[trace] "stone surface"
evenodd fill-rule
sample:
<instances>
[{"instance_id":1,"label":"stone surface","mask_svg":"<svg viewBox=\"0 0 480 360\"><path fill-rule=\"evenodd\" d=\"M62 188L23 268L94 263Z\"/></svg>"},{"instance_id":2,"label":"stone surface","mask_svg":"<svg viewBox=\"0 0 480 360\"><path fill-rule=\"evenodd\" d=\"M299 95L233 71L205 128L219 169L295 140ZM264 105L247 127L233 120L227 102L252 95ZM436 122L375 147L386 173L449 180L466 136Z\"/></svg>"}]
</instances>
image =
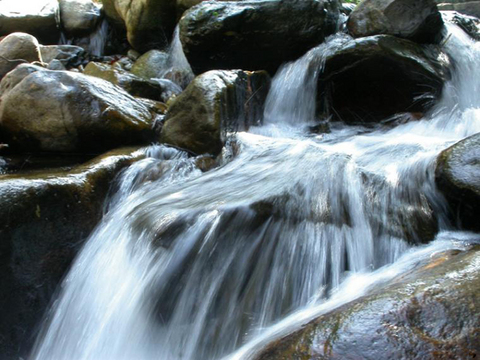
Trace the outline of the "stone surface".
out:
<instances>
[{"instance_id":1,"label":"stone surface","mask_svg":"<svg viewBox=\"0 0 480 360\"><path fill-rule=\"evenodd\" d=\"M381 34L392 35L424 43L437 43L441 40L442 36L443 23L441 15L434 0L364 0L358 5L350 15L347 22L347 27L350 34L356 38Z\"/></svg>"},{"instance_id":2,"label":"stone surface","mask_svg":"<svg viewBox=\"0 0 480 360\"><path fill-rule=\"evenodd\" d=\"M34 36L43 44L57 44L60 37L60 32L56 22L56 13L58 10L58 0L41 0L29 1L27 5L24 1L14 0L2 0L0 3L0 36L7 35L14 32L21 32L28 33Z\"/></svg>"},{"instance_id":3,"label":"stone surface","mask_svg":"<svg viewBox=\"0 0 480 360\"><path fill-rule=\"evenodd\" d=\"M444 21L452 23L460 27L464 31L473 39L480 42L480 20L476 17L465 15L455 11L442 11L442 15L444 19Z\"/></svg>"},{"instance_id":4,"label":"stone surface","mask_svg":"<svg viewBox=\"0 0 480 360\"><path fill-rule=\"evenodd\" d=\"M53 60L58 60L67 68L76 67L80 65L84 62L87 55L84 49L78 46L70 45L51 45L47 46L40 46L40 51L42 58L42 62L49 63Z\"/></svg>"},{"instance_id":5,"label":"stone surface","mask_svg":"<svg viewBox=\"0 0 480 360\"><path fill-rule=\"evenodd\" d=\"M339 4L337 0L306 1L302 0L283 0L263 1L218 2L212 1L203 2L185 12L179 23L181 40L185 54L194 72L199 74L209 70L220 69L268 70L272 75L283 62L294 60L335 32L338 26Z\"/></svg>"},{"instance_id":6,"label":"stone surface","mask_svg":"<svg viewBox=\"0 0 480 360\"><path fill-rule=\"evenodd\" d=\"M60 170L25 172L12 175L0 175L0 319L0 359L18 359L22 356L26 356L35 338L37 328L57 286L68 269L74 257L92 230L102 217L103 205L113 179L123 168L144 157L144 153L135 149L121 149L106 154L83 165L78 166L68 171Z\"/></svg>"},{"instance_id":7,"label":"stone surface","mask_svg":"<svg viewBox=\"0 0 480 360\"><path fill-rule=\"evenodd\" d=\"M477 245L473 250L463 252L453 251L435 254L428 263L384 285L367 295L320 316L291 334L271 343L253 359L260 360L323 359L410 359L414 360L437 359L475 359L480 353L480 293L480 252Z\"/></svg>"},{"instance_id":8,"label":"stone surface","mask_svg":"<svg viewBox=\"0 0 480 360\"><path fill-rule=\"evenodd\" d=\"M150 143L154 135L152 129L155 117L146 106L123 90L107 81L82 74L64 71L51 71L39 68L33 73L30 65L22 65L6 76L0 85L3 90L0 106L0 127L5 140L12 148L18 151L79 152L99 152L123 145Z\"/></svg>"},{"instance_id":9,"label":"stone surface","mask_svg":"<svg viewBox=\"0 0 480 360\"><path fill-rule=\"evenodd\" d=\"M100 6L90 0L59 0L59 5L61 24L63 28L69 35L76 36L84 36L94 31L100 20L102 15Z\"/></svg>"},{"instance_id":10,"label":"stone surface","mask_svg":"<svg viewBox=\"0 0 480 360\"><path fill-rule=\"evenodd\" d=\"M142 78L146 79L157 78L161 78L165 71L167 66L168 54L165 52L157 50L150 50L141 56L137 59L132 67L131 72L136 75Z\"/></svg>"},{"instance_id":11,"label":"stone surface","mask_svg":"<svg viewBox=\"0 0 480 360\"><path fill-rule=\"evenodd\" d=\"M215 155L221 151L225 138L225 132L246 129L251 125L257 124L262 116L264 102L269 89L270 77L264 72L246 72L237 70L235 71L211 71L203 74L194 79L184 92L176 98L169 108L161 134L161 142L185 149L196 154L208 153Z\"/></svg>"},{"instance_id":12,"label":"stone surface","mask_svg":"<svg viewBox=\"0 0 480 360\"><path fill-rule=\"evenodd\" d=\"M323 116L332 116L334 120L340 120L348 122L376 122L398 113L409 112L423 112L434 104L441 94L444 82L449 76L449 58L436 47L425 47L410 41L387 35L379 35L353 40L347 40L326 56L324 72L320 75L318 83L318 111Z\"/></svg>"},{"instance_id":13,"label":"stone surface","mask_svg":"<svg viewBox=\"0 0 480 360\"><path fill-rule=\"evenodd\" d=\"M10 71L20 64L28 62L41 61L41 55L39 49L39 44L36 38L26 33L14 33L5 37L0 43L0 80Z\"/></svg>"}]
</instances>

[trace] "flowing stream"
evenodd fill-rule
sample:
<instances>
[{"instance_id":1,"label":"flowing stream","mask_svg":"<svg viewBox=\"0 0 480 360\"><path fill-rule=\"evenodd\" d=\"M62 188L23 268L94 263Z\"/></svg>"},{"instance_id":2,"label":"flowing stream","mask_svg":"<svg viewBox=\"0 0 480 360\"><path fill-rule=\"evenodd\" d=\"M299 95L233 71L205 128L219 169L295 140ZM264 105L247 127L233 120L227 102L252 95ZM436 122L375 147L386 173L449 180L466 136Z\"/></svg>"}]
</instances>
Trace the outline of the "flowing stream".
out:
<instances>
[{"instance_id":1,"label":"flowing stream","mask_svg":"<svg viewBox=\"0 0 480 360\"><path fill-rule=\"evenodd\" d=\"M30 358L37 360L147 360L151 359L182 360L249 359L270 339L294 329L302 322L356 298L375 286L407 270L436 251L460 247L467 234L452 232L445 218L445 204L434 184L435 159L441 150L462 138L480 131L480 112L478 98L480 54L478 46L457 28L451 28L452 35L445 45L451 55L459 54L453 78L445 87L443 100L423 119L392 128L333 125L329 134L313 134L307 129L314 123L315 73L307 73L309 68L320 69L324 55L349 39L339 34L294 63L284 65L275 78L267 102L263 125L231 136L217 168L202 173L196 166L196 160L177 150L156 145L145 150L147 158L130 167L118 181L118 189L109 201L104 218L79 254L54 303ZM421 239L419 222L425 228L441 229L437 239L427 246L412 246Z\"/></svg>"}]
</instances>

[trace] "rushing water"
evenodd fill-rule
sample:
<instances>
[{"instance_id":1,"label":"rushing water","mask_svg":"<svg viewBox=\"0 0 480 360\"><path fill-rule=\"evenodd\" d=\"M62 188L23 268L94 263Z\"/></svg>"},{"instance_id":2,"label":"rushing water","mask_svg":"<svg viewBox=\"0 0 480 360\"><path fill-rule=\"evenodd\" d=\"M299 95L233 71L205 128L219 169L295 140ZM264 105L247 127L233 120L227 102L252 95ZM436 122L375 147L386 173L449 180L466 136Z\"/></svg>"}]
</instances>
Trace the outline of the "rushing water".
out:
<instances>
[{"instance_id":1,"label":"rushing water","mask_svg":"<svg viewBox=\"0 0 480 360\"><path fill-rule=\"evenodd\" d=\"M334 125L330 134L314 135L306 130L314 122L315 74L310 69L321 69L323 55L349 39L339 35L278 72L267 102L264 125L232 136L217 168L204 173L197 169L194 159L181 152L161 146L152 146L146 150L148 157L129 168L119 181L119 189L110 202L104 218L79 255L66 279L35 346L31 359L41 360L131 360L163 359L178 360L248 359L269 339L292 329L301 322L362 295L377 282L392 278L435 251L457 247L462 234L444 232L428 247L411 247L408 243L419 241L414 219L418 219L445 232L450 226L444 218L444 202L434 186L434 160L440 151L461 138L480 131L480 112L476 98L479 77L474 76L480 63L478 47L454 27L453 35L445 46L451 54L460 54L453 79L445 88L444 98L424 120L400 125L392 129Z\"/></svg>"}]
</instances>

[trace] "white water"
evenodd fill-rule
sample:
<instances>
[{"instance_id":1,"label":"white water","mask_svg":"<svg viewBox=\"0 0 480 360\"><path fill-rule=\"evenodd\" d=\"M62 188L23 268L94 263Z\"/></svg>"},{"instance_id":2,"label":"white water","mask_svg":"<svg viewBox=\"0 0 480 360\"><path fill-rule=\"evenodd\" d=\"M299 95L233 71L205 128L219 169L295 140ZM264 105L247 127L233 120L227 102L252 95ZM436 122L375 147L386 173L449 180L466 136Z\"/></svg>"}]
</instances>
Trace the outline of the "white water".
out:
<instances>
[{"instance_id":1,"label":"white water","mask_svg":"<svg viewBox=\"0 0 480 360\"><path fill-rule=\"evenodd\" d=\"M440 151L459 139L480 131L480 103L475 98L480 78L476 74L479 62L479 48L455 27L446 47L451 54L458 54L455 76L446 87L442 101L424 120L401 125L391 130L336 126L330 134L314 136L305 132L306 125L312 123L314 112L306 107L314 101L315 89L305 90L305 63L317 62L313 68L321 65L323 51L312 51L295 64L285 67L273 84L266 111L264 126L234 135L223 154L221 166L203 174L195 166L195 160L175 150L157 146L147 149L149 157L129 168L120 181L120 188L110 203L108 212L76 260L31 355L35 360L148 360L152 359L179 360L248 359L270 339L290 331L302 322L362 295L375 286L409 269L434 252L461 246L462 233L443 232L430 246L414 248L407 245L404 232L416 234L410 219L435 215L441 231L450 228L444 217L444 203L434 187L434 160ZM336 36L322 49L327 51L346 39Z\"/></svg>"}]
</instances>

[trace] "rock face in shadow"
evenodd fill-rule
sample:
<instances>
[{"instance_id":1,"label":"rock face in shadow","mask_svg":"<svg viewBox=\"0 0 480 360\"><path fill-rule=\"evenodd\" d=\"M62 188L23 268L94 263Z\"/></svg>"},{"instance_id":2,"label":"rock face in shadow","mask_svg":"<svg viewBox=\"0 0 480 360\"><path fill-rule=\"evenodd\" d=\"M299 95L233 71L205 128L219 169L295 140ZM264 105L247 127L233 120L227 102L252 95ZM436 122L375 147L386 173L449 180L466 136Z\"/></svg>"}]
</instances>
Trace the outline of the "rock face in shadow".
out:
<instances>
[{"instance_id":1,"label":"rock face in shadow","mask_svg":"<svg viewBox=\"0 0 480 360\"><path fill-rule=\"evenodd\" d=\"M123 90L107 81L82 74L64 71L51 71L29 65L21 65L5 77L0 84L2 90L0 108L0 127L5 140L13 150L24 151L73 152L100 152L120 146L139 144L147 144L153 140L154 136L153 126L154 116L146 106Z\"/></svg>"},{"instance_id":2,"label":"rock face in shadow","mask_svg":"<svg viewBox=\"0 0 480 360\"><path fill-rule=\"evenodd\" d=\"M185 54L194 72L199 74L209 70L220 69L268 70L272 76L283 62L294 60L335 32L338 26L339 10L339 3L335 0L308 1L302 0L276 0L274 1L203 2L185 12L179 23L181 40Z\"/></svg>"},{"instance_id":3,"label":"rock face in shadow","mask_svg":"<svg viewBox=\"0 0 480 360\"><path fill-rule=\"evenodd\" d=\"M269 344L255 359L260 360L329 359L475 359L480 353L480 265L480 251L477 245L474 249L464 252L453 251L437 254L426 264L408 274L393 280L391 284L386 284L372 293L320 316L297 331Z\"/></svg>"},{"instance_id":4,"label":"rock face in shadow","mask_svg":"<svg viewBox=\"0 0 480 360\"><path fill-rule=\"evenodd\" d=\"M131 148L126 148L113 151L68 171L59 170L30 172L11 175L0 175L0 319L0 359L15 359L26 354L34 340L36 328L54 293L56 287L68 269L73 258L102 216L104 202L111 183L115 177L123 168L144 157L144 152Z\"/></svg>"},{"instance_id":5,"label":"rock face in shadow","mask_svg":"<svg viewBox=\"0 0 480 360\"><path fill-rule=\"evenodd\" d=\"M169 108L161 134L161 142L181 148L197 154L203 154L208 153L214 155L220 153L225 140L225 132L248 129L250 125L258 124L262 117L264 102L270 86L270 78L267 73L262 71L254 72L237 71L210 71L195 78L185 91L176 98Z\"/></svg>"},{"instance_id":6,"label":"rock face in shadow","mask_svg":"<svg viewBox=\"0 0 480 360\"><path fill-rule=\"evenodd\" d=\"M332 115L335 120L341 120L347 122L376 122L401 112L425 112L440 97L445 79L449 78L449 58L435 47L422 46L410 41L387 35L377 35L348 41L326 58L323 73L319 76L318 87L318 110L324 116Z\"/></svg>"},{"instance_id":7,"label":"rock face in shadow","mask_svg":"<svg viewBox=\"0 0 480 360\"><path fill-rule=\"evenodd\" d=\"M480 135L476 134L457 143L442 152L437 159L436 178L436 182L438 187L449 203L453 214L453 220L462 228L475 231L480 231L480 223L479 219L480 209Z\"/></svg>"},{"instance_id":8,"label":"rock face in shadow","mask_svg":"<svg viewBox=\"0 0 480 360\"><path fill-rule=\"evenodd\" d=\"M442 37L443 21L440 13L434 0L364 0L351 13L347 22L347 27L350 34L356 38L381 34L392 35L423 43L438 43Z\"/></svg>"}]
</instances>

